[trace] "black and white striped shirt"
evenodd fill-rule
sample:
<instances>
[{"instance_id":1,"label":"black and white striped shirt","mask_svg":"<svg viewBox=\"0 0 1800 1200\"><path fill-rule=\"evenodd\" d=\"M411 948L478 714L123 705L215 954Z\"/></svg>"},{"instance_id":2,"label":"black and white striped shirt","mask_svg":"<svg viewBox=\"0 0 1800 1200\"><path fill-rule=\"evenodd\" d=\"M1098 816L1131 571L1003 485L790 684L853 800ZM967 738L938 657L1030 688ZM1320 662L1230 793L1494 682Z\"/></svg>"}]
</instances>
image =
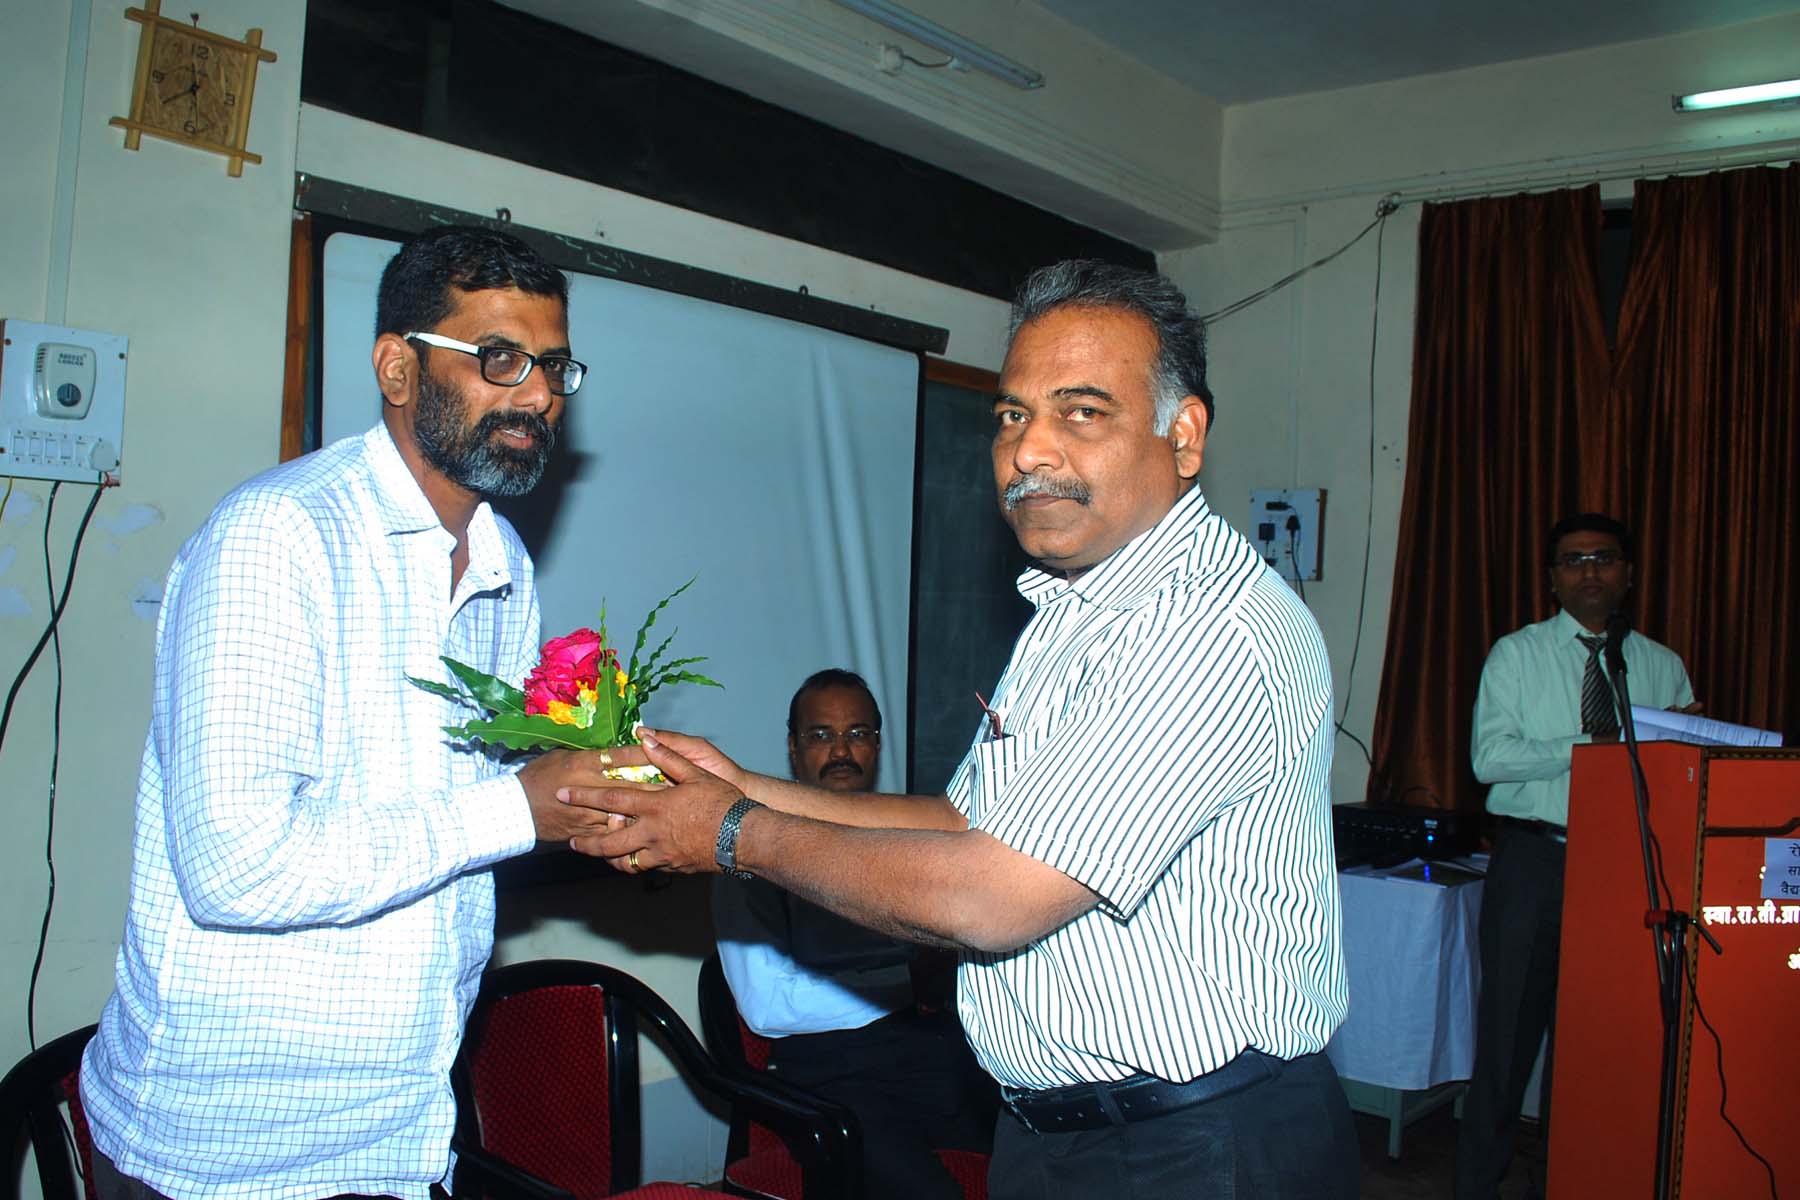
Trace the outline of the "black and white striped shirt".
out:
<instances>
[{"instance_id":1,"label":"black and white striped shirt","mask_svg":"<svg viewBox=\"0 0 1800 1200\"><path fill-rule=\"evenodd\" d=\"M1090 887L1101 898L1097 908L1014 953L965 955L959 975L959 1012L981 1064L1004 1085L1033 1090L1147 1074L1179 1082L1208 1073L1249 1046L1286 1059L1322 1049L1345 1015L1348 997L1330 816L1331 682L1325 648L1313 617L1242 536L1214 514L1196 486L1155 526L1073 582L1032 569L1018 583L1037 611L1020 637L993 701L1004 736L991 738L986 722L947 790L973 826Z\"/></svg>"}]
</instances>

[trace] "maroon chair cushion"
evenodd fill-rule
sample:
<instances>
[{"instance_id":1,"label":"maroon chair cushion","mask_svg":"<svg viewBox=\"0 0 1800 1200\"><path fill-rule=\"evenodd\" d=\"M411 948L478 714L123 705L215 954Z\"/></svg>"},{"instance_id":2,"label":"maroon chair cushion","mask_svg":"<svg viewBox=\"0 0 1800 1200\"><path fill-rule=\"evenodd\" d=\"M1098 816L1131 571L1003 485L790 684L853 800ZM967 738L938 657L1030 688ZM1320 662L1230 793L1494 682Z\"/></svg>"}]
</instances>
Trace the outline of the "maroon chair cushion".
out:
<instances>
[{"instance_id":1,"label":"maroon chair cushion","mask_svg":"<svg viewBox=\"0 0 1800 1200\"><path fill-rule=\"evenodd\" d=\"M92 1137L80 1096L79 1085L79 1070L68 1074L62 1081L61 1088L66 1100L72 1135L78 1159L78 1164L86 1200L98 1200L92 1169Z\"/></svg>"},{"instance_id":2,"label":"maroon chair cushion","mask_svg":"<svg viewBox=\"0 0 1800 1200\"><path fill-rule=\"evenodd\" d=\"M473 1057L471 1074L483 1148L511 1164L586 1200L608 1196L612 1169L604 993L591 985L538 988L499 1000L490 1009ZM655 1195L643 1188L630 1195Z\"/></svg>"},{"instance_id":3,"label":"maroon chair cushion","mask_svg":"<svg viewBox=\"0 0 1800 1200\"><path fill-rule=\"evenodd\" d=\"M990 1156L984 1153L963 1150L939 1149L934 1152L962 1188L965 1200L987 1200Z\"/></svg>"}]
</instances>

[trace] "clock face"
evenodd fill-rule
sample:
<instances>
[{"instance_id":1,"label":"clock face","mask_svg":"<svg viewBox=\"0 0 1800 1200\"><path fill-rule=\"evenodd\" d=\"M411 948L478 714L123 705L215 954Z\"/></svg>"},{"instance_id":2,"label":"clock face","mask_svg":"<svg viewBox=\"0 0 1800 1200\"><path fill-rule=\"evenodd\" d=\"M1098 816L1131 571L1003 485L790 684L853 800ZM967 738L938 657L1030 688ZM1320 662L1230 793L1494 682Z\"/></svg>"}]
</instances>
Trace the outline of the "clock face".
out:
<instances>
[{"instance_id":1,"label":"clock face","mask_svg":"<svg viewBox=\"0 0 1800 1200\"><path fill-rule=\"evenodd\" d=\"M222 145L233 144L246 72L245 56L213 45L180 29L159 23L155 26L142 122L174 137Z\"/></svg>"}]
</instances>

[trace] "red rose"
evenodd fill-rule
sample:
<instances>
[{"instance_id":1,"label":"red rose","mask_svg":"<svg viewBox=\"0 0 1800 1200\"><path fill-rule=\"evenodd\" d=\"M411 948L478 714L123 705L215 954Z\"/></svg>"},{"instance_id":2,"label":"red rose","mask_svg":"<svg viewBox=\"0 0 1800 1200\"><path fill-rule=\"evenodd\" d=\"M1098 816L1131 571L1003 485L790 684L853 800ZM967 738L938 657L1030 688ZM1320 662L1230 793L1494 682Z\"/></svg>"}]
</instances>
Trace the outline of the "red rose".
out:
<instances>
[{"instance_id":1,"label":"red rose","mask_svg":"<svg viewBox=\"0 0 1800 1200\"><path fill-rule=\"evenodd\" d=\"M578 689L582 684L595 688L603 654L607 654L597 633L589 629L579 629L569 634L552 639L544 645L539 663L525 679L524 688L527 714L545 714L551 701L573 704L579 703Z\"/></svg>"}]
</instances>

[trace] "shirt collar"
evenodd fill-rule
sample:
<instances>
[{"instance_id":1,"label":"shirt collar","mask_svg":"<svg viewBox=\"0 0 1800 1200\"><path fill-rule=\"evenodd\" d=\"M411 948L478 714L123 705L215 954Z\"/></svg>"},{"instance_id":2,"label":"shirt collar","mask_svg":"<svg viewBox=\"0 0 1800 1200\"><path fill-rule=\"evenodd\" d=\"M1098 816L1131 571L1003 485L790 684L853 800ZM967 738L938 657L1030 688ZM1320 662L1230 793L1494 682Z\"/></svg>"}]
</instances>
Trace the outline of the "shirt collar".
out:
<instances>
[{"instance_id":1,"label":"shirt collar","mask_svg":"<svg viewBox=\"0 0 1800 1200\"><path fill-rule=\"evenodd\" d=\"M1572 616L1567 610L1559 608L1553 620L1553 628L1557 639L1578 647L1586 654L1587 647L1576 639L1586 637L1605 637L1605 632L1597 634L1588 629Z\"/></svg>"},{"instance_id":2,"label":"shirt collar","mask_svg":"<svg viewBox=\"0 0 1800 1200\"><path fill-rule=\"evenodd\" d=\"M384 421L363 434L364 455L371 473L381 527L386 534L442 533L447 539L452 537L400 453ZM483 591L510 585L511 579L504 542L490 504L483 499L471 517L467 533L469 564L465 574L469 584Z\"/></svg>"},{"instance_id":3,"label":"shirt collar","mask_svg":"<svg viewBox=\"0 0 1800 1200\"><path fill-rule=\"evenodd\" d=\"M382 529L388 533L411 533L443 526L441 521L395 444L387 425L382 421L363 435L364 456L372 475Z\"/></svg>"},{"instance_id":4,"label":"shirt collar","mask_svg":"<svg viewBox=\"0 0 1800 1200\"><path fill-rule=\"evenodd\" d=\"M1200 525L1212 515L1200 487L1195 483L1156 524L1072 581L1037 567L1028 568L1018 579L1018 591L1037 608L1063 595L1072 593L1092 605L1120 608L1130 607L1171 577L1184 570L1195 552L1195 538Z\"/></svg>"}]
</instances>

